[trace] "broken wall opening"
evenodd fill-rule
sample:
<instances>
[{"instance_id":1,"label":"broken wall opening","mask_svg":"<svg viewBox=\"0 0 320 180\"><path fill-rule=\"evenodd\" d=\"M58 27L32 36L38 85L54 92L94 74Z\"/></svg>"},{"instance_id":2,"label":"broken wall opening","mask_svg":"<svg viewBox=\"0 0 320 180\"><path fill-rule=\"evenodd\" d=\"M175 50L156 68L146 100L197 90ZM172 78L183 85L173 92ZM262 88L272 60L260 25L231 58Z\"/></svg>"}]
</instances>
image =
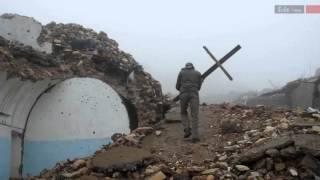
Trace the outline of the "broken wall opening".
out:
<instances>
[{"instance_id":1,"label":"broken wall opening","mask_svg":"<svg viewBox=\"0 0 320 180\"><path fill-rule=\"evenodd\" d=\"M134 106L132 102L123 96L119 94L121 98L123 103L125 106L128 113L129 119L129 127L131 131L137 128L138 126L139 121L138 119L137 110L135 106Z\"/></svg>"}]
</instances>

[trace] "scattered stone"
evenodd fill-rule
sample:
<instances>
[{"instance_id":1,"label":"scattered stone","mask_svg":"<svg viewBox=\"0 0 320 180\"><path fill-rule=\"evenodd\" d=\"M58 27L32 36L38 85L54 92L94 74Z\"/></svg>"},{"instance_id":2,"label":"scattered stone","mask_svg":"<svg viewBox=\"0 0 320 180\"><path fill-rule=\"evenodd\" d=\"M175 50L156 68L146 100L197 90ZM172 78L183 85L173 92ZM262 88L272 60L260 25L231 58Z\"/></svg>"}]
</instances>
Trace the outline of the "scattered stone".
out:
<instances>
[{"instance_id":1,"label":"scattered stone","mask_svg":"<svg viewBox=\"0 0 320 180\"><path fill-rule=\"evenodd\" d=\"M162 132L162 131L157 130L156 132L155 130L155 134L158 136L160 136Z\"/></svg>"},{"instance_id":2,"label":"scattered stone","mask_svg":"<svg viewBox=\"0 0 320 180\"><path fill-rule=\"evenodd\" d=\"M162 180L166 179L166 175L162 172L160 171L158 172L150 177L150 178L147 179L149 180Z\"/></svg>"},{"instance_id":3,"label":"scattered stone","mask_svg":"<svg viewBox=\"0 0 320 180\"><path fill-rule=\"evenodd\" d=\"M228 163L224 162L216 162L215 165L215 167L226 170L229 168Z\"/></svg>"},{"instance_id":4,"label":"scattered stone","mask_svg":"<svg viewBox=\"0 0 320 180\"><path fill-rule=\"evenodd\" d=\"M205 167L201 166L193 166L191 167L187 167L187 171L190 172L194 173L195 172L203 172L205 169Z\"/></svg>"},{"instance_id":5,"label":"scattered stone","mask_svg":"<svg viewBox=\"0 0 320 180\"><path fill-rule=\"evenodd\" d=\"M208 169L201 172L202 175L213 175L220 170L218 169L220 168L215 168L211 169Z\"/></svg>"},{"instance_id":6,"label":"scattered stone","mask_svg":"<svg viewBox=\"0 0 320 180\"><path fill-rule=\"evenodd\" d=\"M217 160L221 161L225 161L227 159L227 155L224 155L218 158L220 159Z\"/></svg>"},{"instance_id":7,"label":"scattered stone","mask_svg":"<svg viewBox=\"0 0 320 180\"><path fill-rule=\"evenodd\" d=\"M132 132L138 134L142 134L146 135L150 134L155 130L151 127L140 127L136 129Z\"/></svg>"},{"instance_id":8,"label":"scattered stone","mask_svg":"<svg viewBox=\"0 0 320 180\"><path fill-rule=\"evenodd\" d=\"M279 125L280 129L288 129L289 128L289 124L284 122Z\"/></svg>"},{"instance_id":9,"label":"scattered stone","mask_svg":"<svg viewBox=\"0 0 320 180\"><path fill-rule=\"evenodd\" d=\"M267 126L264 131L264 133L269 133L274 131L275 129L275 127L269 126Z\"/></svg>"},{"instance_id":10,"label":"scattered stone","mask_svg":"<svg viewBox=\"0 0 320 180\"><path fill-rule=\"evenodd\" d=\"M226 134L227 133L234 133L241 132L241 127L239 123L238 124L237 120L234 120L226 119L221 121L221 126L220 124L222 132L222 133Z\"/></svg>"},{"instance_id":11,"label":"scattered stone","mask_svg":"<svg viewBox=\"0 0 320 180\"><path fill-rule=\"evenodd\" d=\"M146 175L150 175L155 173L161 170L161 167L157 166L154 166L150 165L146 168L145 173Z\"/></svg>"},{"instance_id":12,"label":"scattered stone","mask_svg":"<svg viewBox=\"0 0 320 180\"><path fill-rule=\"evenodd\" d=\"M295 177L298 176L298 173L296 169L292 167L289 167L288 170L292 177L293 176Z\"/></svg>"},{"instance_id":13,"label":"scattered stone","mask_svg":"<svg viewBox=\"0 0 320 180\"><path fill-rule=\"evenodd\" d=\"M261 146L255 147L246 152L239 157L239 161L243 163L248 163L261 159L264 155L266 150L267 151L269 149L273 149L284 148L294 143L294 142L291 138L287 136L283 136L275 139L272 139Z\"/></svg>"},{"instance_id":14,"label":"scattered stone","mask_svg":"<svg viewBox=\"0 0 320 180\"><path fill-rule=\"evenodd\" d=\"M264 153L267 155L274 158L275 157L281 156L280 155L280 154L279 150L272 148L274 149L269 149Z\"/></svg>"},{"instance_id":15,"label":"scattered stone","mask_svg":"<svg viewBox=\"0 0 320 180\"><path fill-rule=\"evenodd\" d=\"M63 177L68 178L75 178L85 174L88 172L88 168L86 167L82 167L84 168L81 168L78 170L74 172L70 173L66 173L62 174Z\"/></svg>"},{"instance_id":16,"label":"scattered stone","mask_svg":"<svg viewBox=\"0 0 320 180\"><path fill-rule=\"evenodd\" d=\"M319 135L320 133L320 126L312 126L312 131L317 132Z\"/></svg>"},{"instance_id":17,"label":"scattered stone","mask_svg":"<svg viewBox=\"0 0 320 180\"><path fill-rule=\"evenodd\" d=\"M76 170L80 168L81 167L85 166L86 165L86 161L82 159L79 159L75 161L74 162L71 166L72 168Z\"/></svg>"},{"instance_id":18,"label":"scattered stone","mask_svg":"<svg viewBox=\"0 0 320 180\"><path fill-rule=\"evenodd\" d=\"M237 165L235 166L237 170L241 172L248 171L250 170L250 168L244 165Z\"/></svg>"},{"instance_id":19,"label":"scattered stone","mask_svg":"<svg viewBox=\"0 0 320 180\"><path fill-rule=\"evenodd\" d=\"M283 163L275 163L274 167L276 171L283 171L286 167L287 166Z\"/></svg>"},{"instance_id":20,"label":"scattered stone","mask_svg":"<svg viewBox=\"0 0 320 180\"><path fill-rule=\"evenodd\" d=\"M207 180L215 180L215 177L212 175L208 175L206 179Z\"/></svg>"}]
</instances>

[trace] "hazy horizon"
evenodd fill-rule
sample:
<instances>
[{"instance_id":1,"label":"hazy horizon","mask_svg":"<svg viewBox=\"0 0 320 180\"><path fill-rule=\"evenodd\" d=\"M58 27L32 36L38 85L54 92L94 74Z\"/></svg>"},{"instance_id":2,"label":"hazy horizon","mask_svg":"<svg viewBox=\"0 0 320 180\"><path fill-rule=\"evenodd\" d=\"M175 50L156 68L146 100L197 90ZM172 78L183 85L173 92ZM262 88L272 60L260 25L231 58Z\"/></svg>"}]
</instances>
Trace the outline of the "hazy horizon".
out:
<instances>
[{"instance_id":1,"label":"hazy horizon","mask_svg":"<svg viewBox=\"0 0 320 180\"><path fill-rule=\"evenodd\" d=\"M14 13L32 17L44 24L54 21L58 23L77 23L97 31L105 31L110 37L118 42L121 49L133 55L136 60L161 83L164 91L176 94L175 86L177 73L185 63L191 61L199 71L203 72L214 63L202 48L203 44L207 46L218 60L239 43L243 48L223 65L233 77L234 81L230 82L220 69L214 72L205 82L201 91L202 97L214 94L221 95L233 92L252 90L259 90L273 86L280 87L290 81L298 78L312 76L317 68L320 67L320 35L320 14L274 14L274 6L279 4L292 5L320 4L320 0L316 1L256 1L252 0L236 1L215 1L209 0L197 1L167 0L152 2L146 0L126 1L122 0L114 1L101 1L95 0L87 1L63 0L50 1L32 0L28 1L18 0L1 0L0 13Z\"/></svg>"}]
</instances>

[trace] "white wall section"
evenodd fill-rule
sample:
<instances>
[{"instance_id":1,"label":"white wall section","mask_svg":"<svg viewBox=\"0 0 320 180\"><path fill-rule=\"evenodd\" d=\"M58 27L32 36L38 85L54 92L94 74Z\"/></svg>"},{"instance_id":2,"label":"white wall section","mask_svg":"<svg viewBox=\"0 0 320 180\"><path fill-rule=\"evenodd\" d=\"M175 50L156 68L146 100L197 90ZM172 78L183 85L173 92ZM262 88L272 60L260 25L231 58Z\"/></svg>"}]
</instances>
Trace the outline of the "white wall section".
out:
<instances>
[{"instance_id":1,"label":"white wall section","mask_svg":"<svg viewBox=\"0 0 320 180\"><path fill-rule=\"evenodd\" d=\"M69 158L74 158L91 154L95 152L101 146L110 142L110 136L116 132L127 133L130 131L129 126L129 119L127 111L119 96L110 86L99 80L90 78L73 78L58 84L43 95L37 102L30 115L26 130L24 152L24 174L37 174L44 168L50 168L57 162Z\"/></svg>"},{"instance_id":2,"label":"white wall section","mask_svg":"<svg viewBox=\"0 0 320 180\"><path fill-rule=\"evenodd\" d=\"M111 135L116 132L123 133L129 133L129 118L126 108L118 94L108 85L100 80L89 78L76 78L65 80L44 80L35 82L27 81L23 81L17 78L7 79L6 73L0 71L0 150L3 154L0 158L0 179L8 179L10 175L16 175L18 172L19 164L23 164L23 175L32 174L38 174L42 169L54 166L58 161L70 158L85 156L92 153L104 144L108 144L111 140ZM21 162L20 153L23 148L23 162ZM25 127L26 125L25 137L21 136ZM21 140L24 141L24 146L19 147Z\"/></svg>"},{"instance_id":3,"label":"white wall section","mask_svg":"<svg viewBox=\"0 0 320 180\"><path fill-rule=\"evenodd\" d=\"M43 43L44 44L39 44L37 40L42 30L42 26L41 23L29 17L20 16L12 14L5 14L1 16L0 17L0 36L4 37L5 39L14 41L18 41L26 45L32 46L35 49L40 51L44 51L48 53L52 53L52 44L47 42Z\"/></svg>"}]
</instances>

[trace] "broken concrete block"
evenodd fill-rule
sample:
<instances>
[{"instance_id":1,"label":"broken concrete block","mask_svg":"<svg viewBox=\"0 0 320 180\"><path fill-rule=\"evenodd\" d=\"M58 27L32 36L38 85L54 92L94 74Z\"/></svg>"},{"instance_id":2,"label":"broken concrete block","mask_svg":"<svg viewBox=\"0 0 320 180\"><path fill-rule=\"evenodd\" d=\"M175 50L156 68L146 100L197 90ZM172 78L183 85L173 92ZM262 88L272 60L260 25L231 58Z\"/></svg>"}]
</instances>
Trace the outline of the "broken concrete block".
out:
<instances>
[{"instance_id":1,"label":"broken concrete block","mask_svg":"<svg viewBox=\"0 0 320 180\"><path fill-rule=\"evenodd\" d=\"M72 165L71 166L74 170L75 168L75 170L80 168L81 167L85 166L86 165L86 161L82 159L77 159L79 160L74 161Z\"/></svg>"},{"instance_id":2,"label":"broken concrete block","mask_svg":"<svg viewBox=\"0 0 320 180\"><path fill-rule=\"evenodd\" d=\"M201 172L202 175L211 175L209 174L213 175L220 170L218 169L220 168L215 168L211 169L208 169Z\"/></svg>"},{"instance_id":3,"label":"broken concrete block","mask_svg":"<svg viewBox=\"0 0 320 180\"><path fill-rule=\"evenodd\" d=\"M289 167L288 170L292 177L293 176L295 177L298 176L298 173L296 169L292 167Z\"/></svg>"},{"instance_id":4,"label":"broken concrete block","mask_svg":"<svg viewBox=\"0 0 320 180\"><path fill-rule=\"evenodd\" d=\"M238 171L242 172L247 171L251 170L250 169L248 166L242 165L236 165L235 167Z\"/></svg>"},{"instance_id":5,"label":"broken concrete block","mask_svg":"<svg viewBox=\"0 0 320 180\"><path fill-rule=\"evenodd\" d=\"M274 149L283 148L288 146L294 143L294 141L288 136L285 136L274 139L272 139L268 141L264 144L253 148L241 155L240 154L239 161L239 162L246 163L252 162L262 158L267 150L270 149Z\"/></svg>"},{"instance_id":6,"label":"broken concrete block","mask_svg":"<svg viewBox=\"0 0 320 180\"><path fill-rule=\"evenodd\" d=\"M158 172L150 177L150 178L147 179L149 180L162 180L166 179L166 175L162 172L160 171Z\"/></svg>"},{"instance_id":7,"label":"broken concrete block","mask_svg":"<svg viewBox=\"0 0 320 180\"><path fill-rule=\"evenodd\" d=\"M155 130L155 135L158 136L160 136L162 133L162 131L157 130L156 132Z\"/></svg>"},{"instance_id":8,"label":"broken concrete block","mask_svg":"<svg viewBox=\"0 0 320 180\"><path fill-rule=\"evenodd\" d=\"M103 170L114 169L118 169L122 170L125 169L129 170L131 169L135 169L137 165L142 164L144 160L150 158L151 156L150 152L143 149L132 147L124 146L120 146L118 147L114 147L104 152L94 155L92 159L92 165L93 169Z\"/></svg>"},{"instance_id":9,"label":"broken concrete block","mask_svg":"<svg viewBox=\"0 0 320 180\"><path fill-rule=\"evenodd\" d=\"M154 166L150 165L145 169L145 173L147 176L155 173L161 170L161 167L157 166Z\"/></svg>"},{"instance_id":10,"label":"broken concrete block","mask_svg":"<svg viewBox=\"0 0 320 180\"><path fill-rule=\"evenodd\" d=\"M68 178L75 178L85 174L88 172L88 168L87 167L83 167L78 170L74 172L70 173L66 173L62 174L63 177Z\"/></svg>"},{"instance_id":11,"label":"broken concrete block","mask_svg":"<svg viewBox=\"0 0 320 180\"><path fill-rule=\"evenodd\" d=\"M283 163L275 163L274 167L276 171L283 171L286 167L287 166Z\"/></svg>"},{"instance_id":12,"label":"broken concrete block","mask_svg":"<svg viewBox=\"0 0 320 180\"><path fill-rule=\"evenodd\" d=\"M312 131L317 132L319 135L320 133L320 126L312 126Z\"/></svg>"}]
</instances>

